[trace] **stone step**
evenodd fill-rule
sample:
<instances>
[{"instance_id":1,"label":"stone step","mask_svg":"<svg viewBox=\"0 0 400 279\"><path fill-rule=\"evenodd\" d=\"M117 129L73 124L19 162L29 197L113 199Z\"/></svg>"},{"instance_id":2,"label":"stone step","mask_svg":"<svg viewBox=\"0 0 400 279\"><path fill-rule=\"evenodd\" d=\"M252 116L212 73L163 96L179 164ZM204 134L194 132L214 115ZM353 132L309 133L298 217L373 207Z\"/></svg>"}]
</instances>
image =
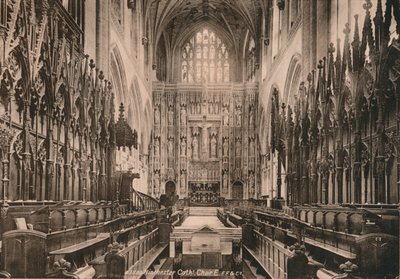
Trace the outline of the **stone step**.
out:
<instances>
[{"instance_id":1,"label":"stone step","mask_svg":"<svg viewBox=\"0 0 400 279\"><path fill-rule=\"evenodd\" d=\"M216 216L217 214L217 207L189 207L189 215L194 216Z\"/></svg>"}]
</instances>

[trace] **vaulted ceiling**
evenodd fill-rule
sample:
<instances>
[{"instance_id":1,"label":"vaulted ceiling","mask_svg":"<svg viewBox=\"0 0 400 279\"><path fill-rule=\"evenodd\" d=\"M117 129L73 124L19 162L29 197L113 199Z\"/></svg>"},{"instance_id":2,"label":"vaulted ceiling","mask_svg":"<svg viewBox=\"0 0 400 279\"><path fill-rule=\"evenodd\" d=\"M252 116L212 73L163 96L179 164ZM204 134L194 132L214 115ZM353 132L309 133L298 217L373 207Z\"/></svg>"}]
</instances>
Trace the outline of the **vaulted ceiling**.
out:
<instances>
[{"instance_id":1,"label":"vaulted ceiling","mask_svg":"<svg viewBox=\"0 0 400 279\"><path fill-rule=\"evenodd\" d=\"M145 10L149 30L153 36L154 42L157 43L162 34L169 36L169 43L173 45L189 32L203 23L207 23L222 33L233 42L239 41L247 32L254 37L258 34L260 25L259 19L265 9L267 0L149 0L146 5Z\"/></svg>"}]
</instances>

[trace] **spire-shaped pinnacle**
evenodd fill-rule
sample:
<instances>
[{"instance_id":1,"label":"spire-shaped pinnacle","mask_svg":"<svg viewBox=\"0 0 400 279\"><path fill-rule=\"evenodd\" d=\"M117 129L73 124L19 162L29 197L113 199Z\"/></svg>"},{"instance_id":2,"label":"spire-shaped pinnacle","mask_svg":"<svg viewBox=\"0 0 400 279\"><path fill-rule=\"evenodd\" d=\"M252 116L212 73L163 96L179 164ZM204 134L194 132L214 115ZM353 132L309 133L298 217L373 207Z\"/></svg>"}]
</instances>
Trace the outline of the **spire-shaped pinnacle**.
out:
<instances>
[{"instance_id":1,"label":"spire-shaped pinnacle","mask_svg":"<svg viewBox=\"0 0 400 279\"><path fill-rule=\"evenodd\" d=\"M122 119L124 118L124 106L122 102L121 103L119 109L120 115L119 113L119 118Z\"/></svg>"}]
</instances>

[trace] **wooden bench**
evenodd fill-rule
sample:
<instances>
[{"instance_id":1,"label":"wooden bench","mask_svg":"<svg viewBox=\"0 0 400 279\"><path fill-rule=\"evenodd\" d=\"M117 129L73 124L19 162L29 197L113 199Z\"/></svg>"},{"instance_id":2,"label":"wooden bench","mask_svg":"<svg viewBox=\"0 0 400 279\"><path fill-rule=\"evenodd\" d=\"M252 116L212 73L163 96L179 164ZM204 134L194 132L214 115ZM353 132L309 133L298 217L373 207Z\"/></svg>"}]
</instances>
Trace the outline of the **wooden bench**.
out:
<instances>
[{"instance_id":1,"label":"wooden bench","mask_svg":"<svg viewBox=\"0 0 400 279\"><path fill-rule=\"evenodd\" d=\"M74 253L90 247L94 245L98 244L110 238L110 233L101 233L95 238L91 239L84 242L73 245L67 247L52 251L48 254L53 255L65 255Z\"/></svg>"},{"instance_id":2,"label":"wooden bench","mask_svg":"<svg viewBox=\"0 0 400 279\"><path fill-rule=\"evenodd\" d=\"M125 275L129 278L133 279L137 278L137 279L141 278L141 276L146 274L146 271L148 271L168 246L167 244L159 244L153 248L149 251L140 259L127 271L126 270ZM156 274L152 272L148 275L153 276ZM146 275L146 279L150 277Z\"/></svg>"},{"instance_id":3,"label":"wooden bench","mask_svg":"<svg viewBox=\"0 0 400 279\"><path fill-rule=\"evenodd\" d=\"M111 278L119 278L129 271L141 270L144 272L150 267L167 247L166 243L160 245L159 240L159 229L157 228L143 236L133 242L128 243L126 247L118 243L114 243L110 248L111 250L105 255L97 258L89 263L96 270L96 278L105 278L110 279L110 270L116 275ZM119 263L117 268L114 263L114 262ZM129 278L137 278L130 275ZM141 273L138 278L142 275Z\"/></svg>"}]
</instances>

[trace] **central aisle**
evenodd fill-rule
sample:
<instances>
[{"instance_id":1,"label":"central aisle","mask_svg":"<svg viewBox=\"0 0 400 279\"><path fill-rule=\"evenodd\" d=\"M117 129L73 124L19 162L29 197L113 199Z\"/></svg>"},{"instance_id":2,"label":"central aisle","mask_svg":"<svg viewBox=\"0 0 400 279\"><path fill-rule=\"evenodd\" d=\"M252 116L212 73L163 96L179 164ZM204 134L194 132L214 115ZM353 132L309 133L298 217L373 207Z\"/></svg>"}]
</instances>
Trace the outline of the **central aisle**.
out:
<instances>
[{"instance_id":1,"label":"central aisle","mask_svg":"<svg viewBox=\"0 0 400 279\"><path fill-rule=\"evenodd\" d=\"M223 223L215 216L188 216L184 221L180 227L185 228L200 228L206 225L207 225L211 228L223 228L225 227Z\"/></svg>"}]
</instances>

